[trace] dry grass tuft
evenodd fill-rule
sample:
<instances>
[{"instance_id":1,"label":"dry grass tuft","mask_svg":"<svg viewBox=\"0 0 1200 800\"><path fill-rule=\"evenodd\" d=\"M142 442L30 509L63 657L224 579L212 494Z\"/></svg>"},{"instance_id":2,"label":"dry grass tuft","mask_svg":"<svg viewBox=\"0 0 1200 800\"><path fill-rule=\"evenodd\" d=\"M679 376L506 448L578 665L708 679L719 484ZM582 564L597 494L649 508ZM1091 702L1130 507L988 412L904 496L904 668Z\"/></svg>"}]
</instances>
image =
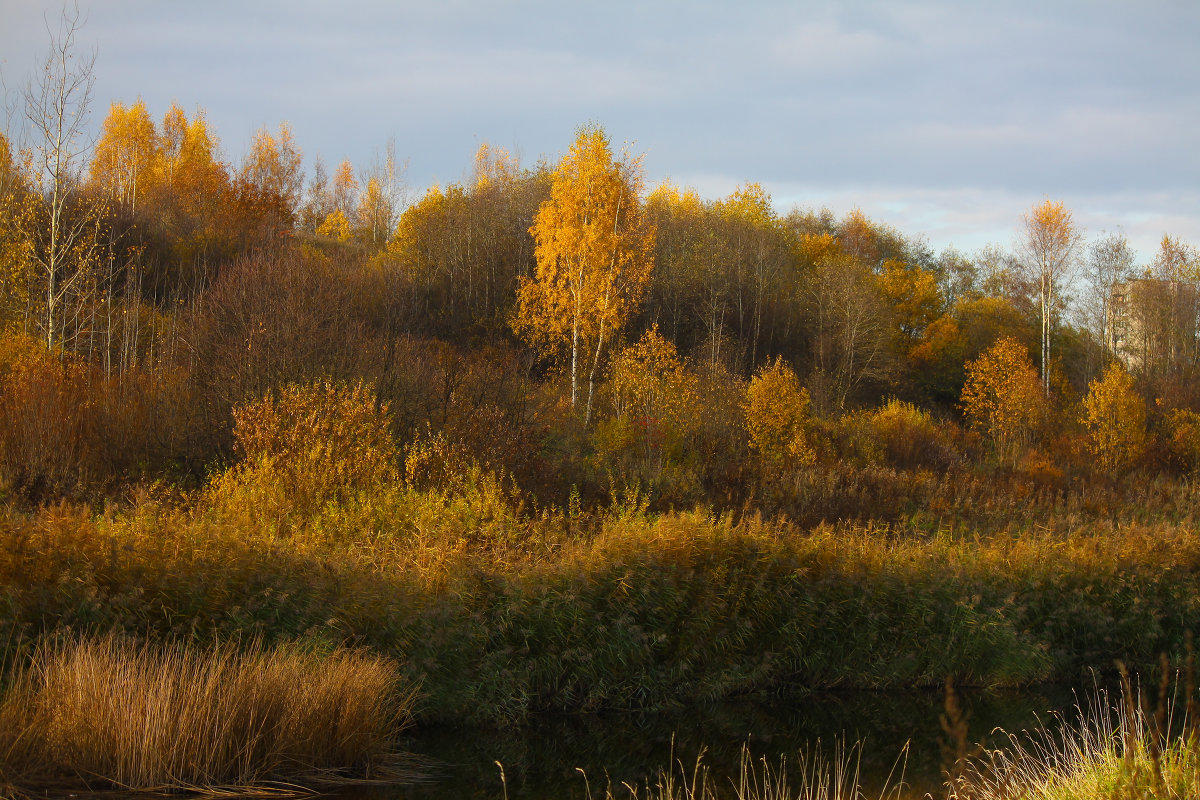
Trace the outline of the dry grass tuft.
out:
<instances>
[{"instance_id":1,"label":"dry grass tuft","mask_svg":"<svg viewBox=\"0 0 1200 800\"><path fill-rule=\"evenodd\" d=\"M142 790L188 787L253 786L285 782L312 786L349 779L378 780L393 776L392 740L409 716L412 697L400 687L393 663L381 657L348 650L320 654L294 647L236 649L225 644L204 651L163 644L138 644L124 637L108 637L42 646L29 667L14 677L0 704L0 780L13 787L78 780L90 787L106 786Z\"/></svg>"},{"instance_id":2,"label":"dry grass tuft","mask_svg":"<svg viewBox=\"0 0 1200 800\"><path fill-rule=\"evenodd\" d=\"M987 751L951 788L951 800L1175 800L1192 800L1200 796L1200 749L1192 736L1170 736L1162 726L1162 714L1152 713L1140 702L1132 701L1127 689L1121 703L1111 704L1102 692L1077 724L1066 724L1008 737L999 749Z\"/></svg>"}]
</instances>

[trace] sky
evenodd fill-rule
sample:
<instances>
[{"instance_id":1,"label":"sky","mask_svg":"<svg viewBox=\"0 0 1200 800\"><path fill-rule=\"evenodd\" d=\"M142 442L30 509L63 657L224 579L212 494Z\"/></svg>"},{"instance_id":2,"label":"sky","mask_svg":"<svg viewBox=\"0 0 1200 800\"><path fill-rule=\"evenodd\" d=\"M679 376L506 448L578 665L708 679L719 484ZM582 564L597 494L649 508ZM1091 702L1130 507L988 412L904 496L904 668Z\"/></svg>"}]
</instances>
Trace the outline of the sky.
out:
<instances>
[{"instance_id":1,"label":"sky","mask_svg":"<svg viewBox=\"0 0 1200 800\"><path fill-rule=\"evenodd\" d=\"M157 120L174 100L190 113L202 107L228 161L239 162L256 130L288 121L309 165L318 153L331 168L347 157L361 170L379 158L392 138L412 195L463 178L482 142L518 153L526 165L565 153L580 125L594 121L644 159L647 184L670 180L710 198L723 197L745 182L761 182L780 210L827 207L840 215L854 208L940 250L952 245L967 253L985 244L1014 245L1024 213L1041 200L1063 200L1089 238L1120 230L1148 263L1165 233L1200 245L1200 2L1185 0L798 2L682 0L441 1L80 0L79 51L96 54L91 130L98 130L110 102L143 99ZM0 69L11 100L43 61L63 3L40 0L0 0Z\"/></svg>"}]
</instances>

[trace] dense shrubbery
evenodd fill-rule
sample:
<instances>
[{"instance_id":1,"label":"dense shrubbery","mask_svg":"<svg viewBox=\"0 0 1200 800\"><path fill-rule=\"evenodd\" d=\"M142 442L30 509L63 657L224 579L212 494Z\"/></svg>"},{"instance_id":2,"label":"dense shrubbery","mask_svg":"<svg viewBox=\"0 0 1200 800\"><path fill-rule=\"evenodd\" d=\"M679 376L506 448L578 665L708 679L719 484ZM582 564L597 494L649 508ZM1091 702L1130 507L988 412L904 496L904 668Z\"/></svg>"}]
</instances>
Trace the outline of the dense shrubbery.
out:
<instances>
[{"instance_id":1,"label":"dense shrubbery","mask_svg":"<svg viewBox=\"0 0 1200 800\"><path fill-rule=\"evenodd\" d=\"M1184 631L1200 626L1199 541L1190 533L1197 502L1191 490L1162 489L1184 523L1146 522L1033 496L1028 520L1014 524L1009 507L985 508L982 485L972 503L980 516L991 512L993 533L980 540L973 525L960 532L919 512L893 524L821 525L812 528L702 513L650 515L633 495L599 513L567 511L528 515L504 487L479 473L462 478L453 492L382 486L302 514L280 517L261 507L180 509L147 500L131 511L103 518L72 508L7 516L1 524L2 635L12 642L63 627L207 640L246 636L366 645L392 656L425 694L419 713L424 719L514 718L533 710L652 706L759 691L792 692L822 687L938 685L948 673L967 683L1002 685L1075 678L1118 657L1139 663L1181 646ZM1156 500L1109 497L1117 505Z\"/></svg>"}]
</instances>

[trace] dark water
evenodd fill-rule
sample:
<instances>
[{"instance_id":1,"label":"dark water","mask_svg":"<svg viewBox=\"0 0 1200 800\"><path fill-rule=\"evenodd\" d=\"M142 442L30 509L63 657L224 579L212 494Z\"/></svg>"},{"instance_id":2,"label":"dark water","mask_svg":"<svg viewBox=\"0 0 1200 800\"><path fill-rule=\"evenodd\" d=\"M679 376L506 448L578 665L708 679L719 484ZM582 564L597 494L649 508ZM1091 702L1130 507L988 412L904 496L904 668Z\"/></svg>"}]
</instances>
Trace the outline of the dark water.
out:
<instances>
[{"instance_id":1,"label":"dark water","mask_svg":"<svg viewBox=\"0 0 1200 800\"><path fill-rule=\"evenodd\" d=\"M508 799L559 800L602 796L607 785L641 785L672 763L690 773L698 754L704 751L704 762L718 785L727 786L736 775L744 747L758 762L765 758L774 768L784 757L794 772L798 753L820 751L831 757L839 742L861 742L861 755L857 757L863 785L871 796L887 783L895 787L903 776L905 798L941 794L944 734L938 719L945 709L943 692L826 692L787 702L764 700L724 703L669 713L620 713L537 716L520 726L500 730L488 728L428 727L411 732L402 747L436 762L425 785L368 793L373 800L476 798L504 797L499 763L503 765ZM1014 733L1053 721L1054 711L1070 712L1077 700L1069 689L1043 688L1014 692L960 692L972 741L999 739L991 732L998 727Z\"/></svg>"}]
</instances>

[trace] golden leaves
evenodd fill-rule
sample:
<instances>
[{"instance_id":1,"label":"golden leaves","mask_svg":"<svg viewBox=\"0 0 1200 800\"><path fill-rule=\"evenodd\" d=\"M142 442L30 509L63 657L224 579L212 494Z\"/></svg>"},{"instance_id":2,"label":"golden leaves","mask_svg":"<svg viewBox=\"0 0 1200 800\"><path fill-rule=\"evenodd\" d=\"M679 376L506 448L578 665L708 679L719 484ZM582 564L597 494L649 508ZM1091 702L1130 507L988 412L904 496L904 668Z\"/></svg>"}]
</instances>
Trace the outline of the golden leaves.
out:
<instances>
[{"instance_id":1,"label":"golden leaves","mask_svg":"<svg viewBox=\"0 0 1200 800\"><path fill-rule=\"evenodd\" d=\"M530 231L535 240L536 274L532 280L524 279L518 295L519 308L512 325L518 334L534 345L547 349L569 346L572 360L572 405L576 394L576 369L581 348L594 346L593 374L605 341L620 328L639 302L650 277L653 261L654 231L645 221L640 194L642 187L640 159L626 155L615 161L603 129L594 126L581 129L567 156L560 163L553 176L550 198L540 206Z\"/></svg>"},{"instance_id":2,"label":"golden leaves","mask_svg":"<svg viewBox=\"0 0 1200 800\"><path fill-rule=\"evenodd\" d=\"M973 426L992 440L1001 458L1015 462L1023 445L1027 444L1045 414L1045 399L1027 349L1015 339L1004 337L967 366L967 379L962 390L961 403L965 414Z\"/></svg>"},{"instance_id":3,"label":"golden leaves","mask_svg":"<svg viewBox=\"0 0 1200 800\"><path fill-rule=\"evenodd\" d=\"M144 196L149 182L145 178L153 169L159 150L159 143L154 124L142 100L127 108L121 102L113 102L94 150L90 171L91 180L105 192L111 200L131 210L135 210L139 200Z\"/></svg>"},{"instance_id":4,"label":"golden leaves","mask_svg":"<svg viewBox=\"0 0 1200 800\"><path fill-rule=\"evenodd\" d=\"M1135 389L1133 379L1119 364L1115 363L1107 368L1102 377L1090 382L1088 395L1083 400L1082 421L1088 432L1088 451L1096 457L1099 470L1115 477L1139 461L1145 452L1147 444L1146 413L1145 403Z\"/></svg>"},{"instance_id":5,"label":"golden leaves","mask_svg":"<svg viewBox=\"0 0 1200 800\"><path fill-rule=\"evenodd\" d=\"M807 430L810 419L810 399L807 389L801 387L795 371L778 357L774 362L762 368L755 374L747 388L744 408L746 425L751 449L759 455L765 469L778 470L813 464L816 454L808 440Z\"/></svg>"},{"instance_id":6,"label":"golden leaves","mask_svg":"<svg viewBox=\"0 0 1200 800\"><path fill-rule=\"evenodd\" d=\"M290 224L298 207L303 183L301 151L294 142L289 125L285 122L280 124L277 136L262 128L256 132L249 154L246 158L238 175L238 183L242 193L253 203L278 214L282 221Z\"/></svg>"},{"instance_id":7,"label":"golden leaves","mask_svg":"<svg viewBox=\"0 0 1200 800\"><path fill-rule=\"evenodd\" d=\"M316 229L316 235L329 237L344 243L349 241L351 237L351 231L349 221L339 208L331 212Z\"/></svg>"}]
</instances>

